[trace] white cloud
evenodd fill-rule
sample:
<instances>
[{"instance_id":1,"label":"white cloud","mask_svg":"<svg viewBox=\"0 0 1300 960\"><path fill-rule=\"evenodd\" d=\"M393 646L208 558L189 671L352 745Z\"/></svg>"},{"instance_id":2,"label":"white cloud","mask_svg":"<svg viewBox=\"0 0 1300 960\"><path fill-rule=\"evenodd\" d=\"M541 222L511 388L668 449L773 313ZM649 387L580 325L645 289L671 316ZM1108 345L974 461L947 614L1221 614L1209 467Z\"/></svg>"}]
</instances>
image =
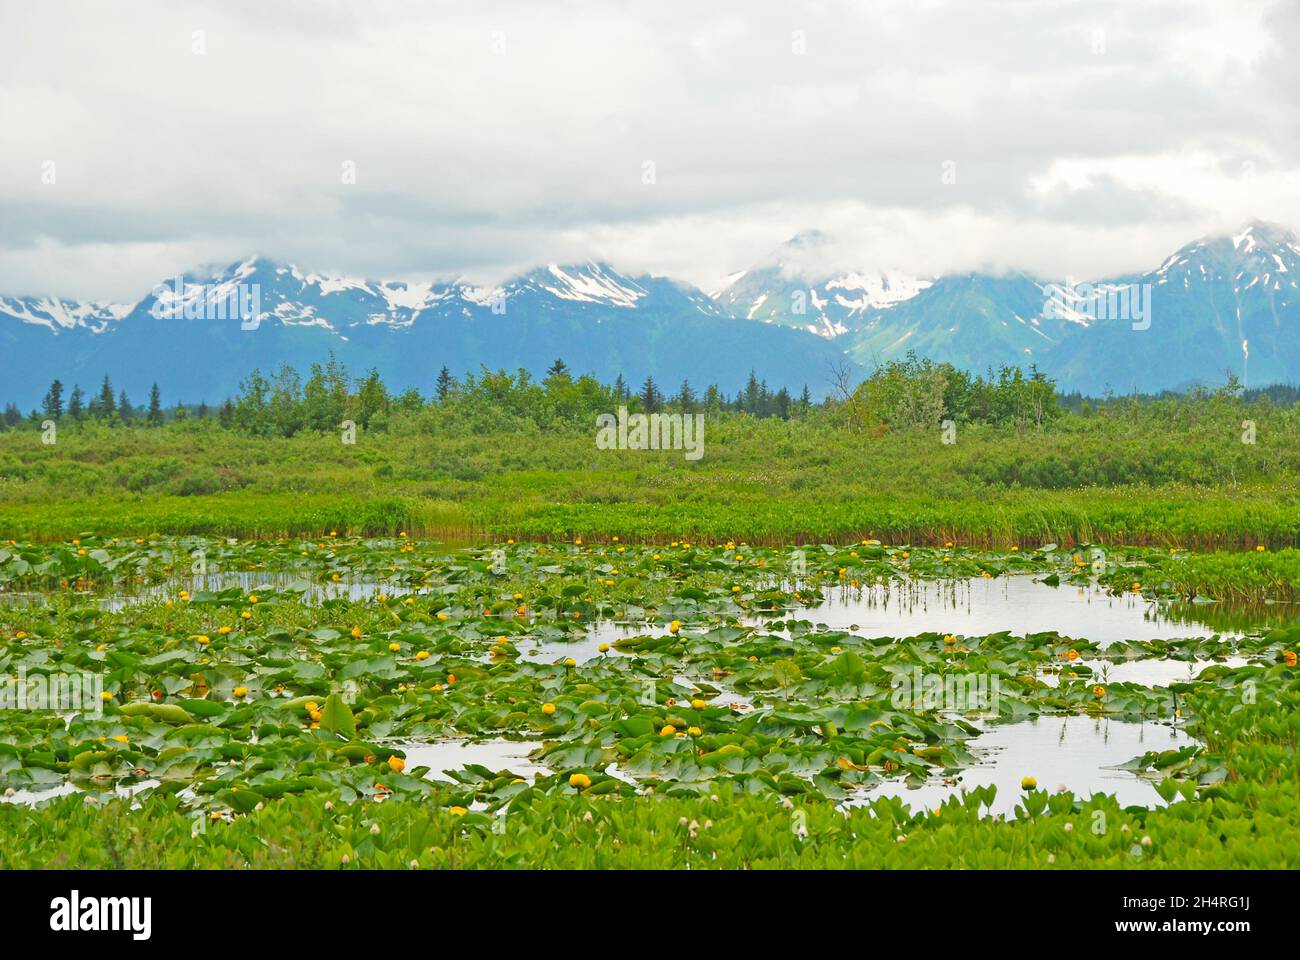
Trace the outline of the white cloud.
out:
<instances>
[{"instance_id":1,"label":"white cloud","mask_svg":"<svg viewBox=\"0 0 1300 960\"><path fill-rule=\"evenodd\" d=\"M132 298L189 260L233 260L256 250L321 270L417 279L463 272L485 280L536 262L590 257L681 276L705 286L756 259L798 230L819 227L839 239L827 254L851 267L891 266L924 274L997 265L1061 277L1150 267L1181 242L1258 215L1300 227L1300 126L1285 43L1296 24L1292 5L1264 2L898 2L601 3L280 3L91 5L50 0L7 5L0 45L0 223L0 292ZM355 162L356 184L341 183L343 162ZM47 160L56 162L56 184L40 182ZM944 162L955 163L956 184L941 182ZM656 183L641 182L644 162L655 163Z\"/></svg>"}]
</instances>

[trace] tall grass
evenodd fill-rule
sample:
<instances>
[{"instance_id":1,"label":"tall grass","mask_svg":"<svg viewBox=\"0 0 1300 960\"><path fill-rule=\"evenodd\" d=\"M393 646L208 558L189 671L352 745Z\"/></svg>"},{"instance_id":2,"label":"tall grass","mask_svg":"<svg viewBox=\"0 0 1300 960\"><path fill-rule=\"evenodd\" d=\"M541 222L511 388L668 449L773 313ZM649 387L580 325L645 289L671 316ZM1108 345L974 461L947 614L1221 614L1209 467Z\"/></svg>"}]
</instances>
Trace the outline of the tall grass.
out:
<instances>
[{"instance_id":1,"label":"tall grass","mask_svg":"<svg viewBox=\"0 0 1300 960\"><path fill-rule=\"evenodd\" d=\"M706 420L704 459L690 463L677 451L597 450L594 430L517 428L490 433L490 423L459 424L436 409L388 420L386 431L360 432L353 447L334 434L302 434L291 439L254 438L198 420L156 429L91 427L62 429L57 445L45 446L30 428L0 434L0 537L57 538L76 534L201 533L246 537L308 534L331 528L358 534L396 533L476 538L491 534L538 538L617 534L649 539L736 537L766 543L871 536L898 542L960 542L997 547L1032 543L1121 542L1198 547L1300 544L1300 415L1293 409L1186 401L1146 407L1120 405L1093 416L1070 414L1040 430L959 425L956 444L943 445L938 429L852 434L827 416L792 422L725 413ZM1256 444L1241 443L1244 419L1255 421Z\"/></svg>"}]
</instances>

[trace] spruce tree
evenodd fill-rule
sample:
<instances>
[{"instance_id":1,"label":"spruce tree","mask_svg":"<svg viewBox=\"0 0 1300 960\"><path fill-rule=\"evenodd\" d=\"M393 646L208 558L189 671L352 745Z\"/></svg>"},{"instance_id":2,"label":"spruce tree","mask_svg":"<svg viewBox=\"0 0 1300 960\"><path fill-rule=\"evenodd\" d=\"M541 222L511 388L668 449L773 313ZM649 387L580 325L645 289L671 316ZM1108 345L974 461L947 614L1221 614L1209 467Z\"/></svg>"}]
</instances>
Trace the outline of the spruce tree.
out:
<instances>
[{"instance_id":1,"label":"spruce tree","mask_svg":"<svg viewBox=\"0 0 1300 960\"><path fill-rule=\"evenodd\" d=\"M640 396L642 408L645 413L659 413L661 402L661 394L652 376L648 375L641 389Z\"/></svg>"},{"instance_id":2,"label":"spruce tree","mask_svg":"<svg viewBox=\"0 0 1300 960\"><path fill-rule=\"evenodd\" d=\"M54 379L43 400L43 412L49 418L56 420L62 417L64 411L63 404L63 386L60 380Z\"/></svg>"},{"instance_id":3,"label":"spruce tree","mask_svg":"<svg viewBox=\"0 0 1300 960\"><path fill-rule=\"evenodd\" d=\"M151 386L149 405L146 420L147 424L151 426L158 426L162 424L164 419L161 405L159 388L156 382Z\"/></svg>"},{"instance_id":4,"label":"spruce tree","mask_svg":"<svg viewBox=\"0 0 1300 960\"><path fill-rule=\"evenodd\" d=\"M100 392L96 401L96 412L98 416L106 419L111 417L116 411L116 405L115 398L108 374L105 373Z\"/></svg>"}]
</instances>

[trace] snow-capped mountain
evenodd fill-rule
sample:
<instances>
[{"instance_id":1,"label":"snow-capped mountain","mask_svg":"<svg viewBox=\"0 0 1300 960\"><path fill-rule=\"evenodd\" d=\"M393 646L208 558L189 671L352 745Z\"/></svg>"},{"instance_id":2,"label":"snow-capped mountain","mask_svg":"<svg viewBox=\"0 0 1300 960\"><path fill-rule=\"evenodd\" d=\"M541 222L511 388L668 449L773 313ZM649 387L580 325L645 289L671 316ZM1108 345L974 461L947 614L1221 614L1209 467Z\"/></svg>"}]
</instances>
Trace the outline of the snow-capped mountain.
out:
<instances>
[{"instance_id":1,"label":"snow-capped mountain","mask_svg":"<svg viewBox=\"0 0 1300 960\"><path fill-rule=\"evenodd\" d=\"M0 376L6 399L33 406L54 378L89 387L106 374L138 400L156 379L166 398L185 401L219 401L237 391L240 380L255 368L269 375L286 363L301 372L333 353L356 374L375 367L392 387L429 390L443 364L457 375L485 367L542 372L559 356L576 372L592 372L608 382L620 374L634 386L650 375L668 392L687 379L698 389L715 382L729 392L742 385L752 369L771 386L825 393L825 370L841 353L830 344L798 331L756 328L737 319L700 290L666 277L624 275L607 264L546 265L489 288L459 280L413 284L319 274L263 257L252 257L215 269L196 270L162 280L134 305L87 304L36 298L0 300Z\"/></svg>"},{"instance_id":2,"label":"snow-capped mountain","mask_svg":"<svg viewBox=\"0 0 1300 960\"><path fill-rule=\"evenodd\" d=\"M1203 238L1185 246L1149 272L1082 282L1041 280L1021 274L998 276L983 274L944 277L905 302L878 310L845 338L849 355L867 368L912 352L977 372L1004 365L1037 366L1066 389L1092 393L1180 389L1196 383L1219 384L1231 372L1250 385L1300 381L1300 248L1293 233L1275 225L1256 221L1231 234Z\"/></svg>"},{"instance_id":3,"label":"snow-capped mountain","mask_svg":"<svg viewBox=\"0 0 1300 960\"><path fill-rule=\"evenodd\" d=\"M796 235L749 269L733 274L713 297L736 315L762 322L799 328L831 339L863 326L875 312L909 300L931 285L931 281L903 273L878 270L830 271L824 267L831 239L819 231L811 230Z\"/></svg>"},{"instance_id":4,"label":"snow-capped mountain","mask_svg":"<svg viewBox=\"0 0 1300 960\"><path fill-rule=\"evenodd\" d=\"M870 368L880 361L900 358L910 352L981 373L989 367L1043 365L1043 358L1062 341L1071 321L1049 314L1044 308L1046 296L1043 284L1023 274L996 276L976 273L941 278L919 295L903 303L876 312L848 338L848 355Z\"/></svg>"},{"instance_id":5,"label":"snow-capped mountain","mask_svg":"<svg viewBox=\"0 0 1300 960\"><path fill-rule=\"evenodd\" d=\"M733 391L754 371L771 385L825 394L830 366L847 356L866 369L911 352L979 373L1001 365L1036 366L1067 388L1089 392L1175 389L1194 383L1220 384L1229 371L1252 385L1300 381L1300 246L1292 232L1257 221L1238 231L1189 243L1149 272L1083 282L976 273L923 280L886 272L835 272L817 267L826 240L817 233L801 234L758 265L733 278L714 298L671 278L623 274L607 264L545 265L488 288L462 281L411 283L322 275L259 256L165 280L132 305L38 297L0 297L0 398L32 406L54 378L91 387L106 373L136 399L157 379L168 399L218 401L231 394L254 367L268 373L287 363L302 372L332 352L356 373L374 366L392 386L428 390L443 364L457 374L486 367L542 372L559 356L574 370L635 384L650 374L667 390L687 379L698 389L712 382Z\"/></svg>"},{"instance_id":6,"label":"snow-capped mountain","mask_svg":"<svg viewBox=\"0 0 1300 960\"><path fill-rule=\"evenodd\" d=\"M98 332L114 321L119 320L131 310L131 305L110 303L105 301L72 301L47 297L0 297L0 316L12 317L20 322L44 327L54 333L77 328L87 329Z\"/></svg>"},{"instance_id":7,"label":"snow-capped mountain","mask_svg":"<svg viewBox=\"0 0 1300 960\"><path fill-rule=\"evenodd\" d=\"M1194 382L1221 383L1229 371L1250 385L1300 381L1300 249L1295 234L1276 225L1255 221L1234 234L1202 238L1181 248L1151 272L1119 278L1097 285L1106 291L1125 290L1130 301L1143 296L1149 315L1136 319L1110 303L1091 312L1097 318L1085 327L1074 327L1052 354L1049 366L1067 387L1111 388L1118 392L1179 387Z\"/></svg>"}]
</instances>

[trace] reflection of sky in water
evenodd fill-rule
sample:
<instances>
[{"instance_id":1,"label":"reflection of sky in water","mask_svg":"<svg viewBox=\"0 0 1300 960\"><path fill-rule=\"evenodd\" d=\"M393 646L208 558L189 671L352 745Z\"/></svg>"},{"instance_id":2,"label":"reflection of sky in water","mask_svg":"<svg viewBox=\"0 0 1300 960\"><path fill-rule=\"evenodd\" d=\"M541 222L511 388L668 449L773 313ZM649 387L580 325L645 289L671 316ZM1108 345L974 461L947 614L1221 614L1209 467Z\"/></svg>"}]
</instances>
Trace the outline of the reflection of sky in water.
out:
<instances>
[{"instance_id":1,"label":"reflection of sky in water","mask_svg":"<svg viewBox=\"0 0 1300 960\"><path fill-rule=\"evenodd\" d=\"M1109 769L1148 752L1178 749L1197 742L1175 727L1072 716L1034 720L994 726L967 744L977 758L975 764L962 770L957 785L945 785L940 778L910 790L904 779L889 779L863 790L846 803L853 806L883 796L900 797L912 810L932 809L966 789L994 784L998 790L990 812L1009 816L1020 801L1022 777L1033 776L1039 788L1054 792L1062 785L1082 799L1097 793L1113 794L1120 805L1163 806L1151 782L1130 771Z\"/></svg>"},{"instance_id":2,"label":"reflection of sky in water","mask_svg":"<svg viewBox=\"0 0 1300 960\"><path fill-rule=\"evenodd\" d=\"M1089 639L1103 646L1122 640L1172 639L1212 635L1237 636L1201 625L1186 623L1188 609L1184 604L1176 611L1132 593L1113 596L1097 586L1047 586L1026 575L987 579L979 578L957 581L915 581L867 586L860 591L831 589L820 606L795 608L785 615L787 619L803 619L870 638L886 636L902 637L931 632L976 636L1008 630L1016 635L1055 631L1065 636Z\"/></svg>"},{"instance_id":3,"label":"reflection of sky in water","mask_svg":"<svg viewBox=\"0 0 1300 960\"><path fill-rule=\"evenodd\" d=\"M269 573L264 571L239 571L214 573L177 582L149 587L136 593L114 595L98 599L99 608L108 611L118 611L130 605L175 598L182 588L193 594L202 591L218 591L237 586L244 594L260 589L301 591L305 602L315 604L334 599L361 601L369 600L381 593L391 597L399 597L414 593L419 594L424 588L366 577L346 577L337 582L328 582L302 572Z\"/></svg>"},{"instance_id":4,"label":"reflection of sky in water","mask_svg":"<svg viewBox=\"0 0 1300 960\"><path fill-rule=\"evenodd\" d=\"M71 782L66 781L60 784L34 789L15 789L11 796L0 796L0 801L17 804L36 805L44 801L71 794L84 792L80 788ZM91 791L87 796L93 796L97 799L104 797L107 793L113 793L120 797L129 797L158 785L160 781L153 779L145 779L132 784L115 786L111 791L99 790Z\"/></svg>"},{"instance_id":5,"label":"reflection of sky in water","mask_svg":"<svg viewBox=\"0 0 1300 960\"><path fill-rule=\"evenodd\" d=\"M1174 682L1185 682L1195 679L1204 669L1215 665L1234 668L1246 665L1250 661L1243 657L1227 657L1222 660L1202 660L1184 661L1168 659L1147 659L1119 662L1112 662L1097 660L1078 660L1077 664L1085 665L1093 671L1090 680L1103 683L1134 683L1148 687L1165 686ZM1056 674L1040 674L1039 679L1050 686L1057 686L1061 676ZM1066 674L1077 666L1062 663L1062 671Z\"/></svg>"},{"instance_id":6,"label":"reflection of sky in water","mask_svg":"<svg viewBox=\"0 0 1300 960\"><path fill-rule=\"evenodd\" d=\"M497 740L474 742L447 740L431 742L394 742L387 745L405 752L407 772L419 766L430 767L425 779L438 780L450 780L445 771L459 770L470 764L482 765L496 772L507 770L524 779L530 779L536 774L549 775L552 771L528 758L528 754L542 746L537 742Z\"/></svg>"},{"instance_id":7,"label":"reflection of sky in water","mask_svg":"<svg viewBox=\"0 0 1300 960\"><path fill-rule=\"evenodd\" d=\"M558 659L571 658L580 664L601 656L624 656L612 646L620 640L640 636L657 636L668 633L668 624L624 623L612 621L600 621L591 625L585 634L573 634L573 640L557 640L537 641L525 638L515 641L522 658L539 662L550 663ZM603 644L608 644L611 648L603 654L598 648Z\"/></svg>"}]
</instances>

